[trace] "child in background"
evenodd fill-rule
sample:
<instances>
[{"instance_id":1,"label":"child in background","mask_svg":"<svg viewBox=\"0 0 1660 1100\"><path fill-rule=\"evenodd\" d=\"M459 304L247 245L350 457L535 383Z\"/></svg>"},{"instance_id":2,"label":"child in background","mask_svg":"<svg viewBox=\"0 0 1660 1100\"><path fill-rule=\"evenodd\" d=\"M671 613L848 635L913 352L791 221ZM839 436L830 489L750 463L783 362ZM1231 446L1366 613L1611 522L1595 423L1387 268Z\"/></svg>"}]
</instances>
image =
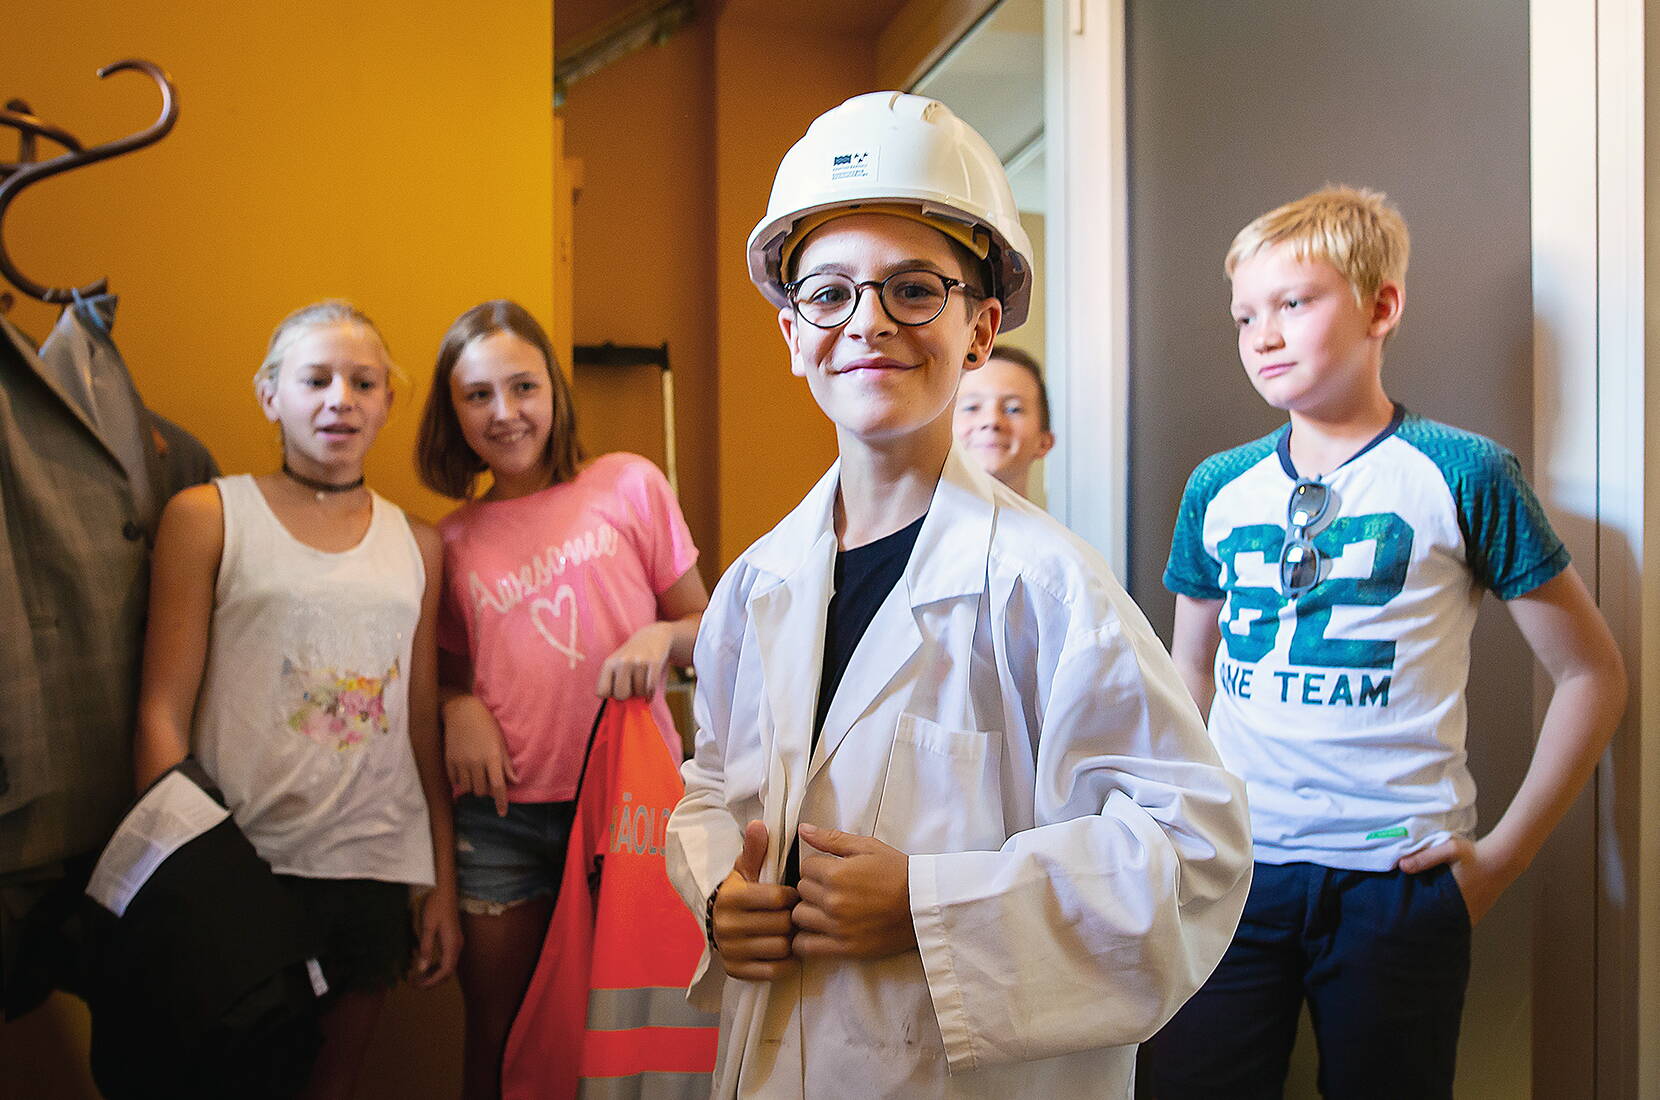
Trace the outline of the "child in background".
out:
<instances>
[{"instance_id":1,"label":"child in background","mask_svg":"<svg viewBox=\"0 0 1660 1100\"><path fill-rule=\"evenodd\" d=\"M1027 351L1007 345L994 346L985 365L965 373L958 390L952 427L959 443L988 473L1030 500L1031 467L1051 451L1056 441L1051 426L1047 389L1037 361Z\"/></svg>"},{"instance_id":2,"label":"child in background","mask_svg":"<svg viewBox=\"0 0 1660 1100\"><path fill-rule=\"evenodd\" d=\"M1403 219L1378 193L1332 187L1268 212L1240 231L1226 257L1240 357L1254 388L1290 422L1267 437L1209 458L1194 471L1182 499L1164 583L1177 595L1173 653L1229 769L1247 779L1257 870L1237 937L1215 974L1149 1047L1159 1099L1280 1096L1304 996L1320 1043L1320 1089L1325 1096L1451 1097L1472 927L1526 868L1591 774L1624 708L1625 676L1612 636L1510 453L1488 439L1407 413L1381 386L1383 347L1401 319L1409 242ZM1502 599L1555 686L1525 781L1492 831L1476 839L1475 789L1466 765L1465 690L1476 610L1485 589Z\"/></svg>"},{"instance_id":3,"label":"child in background","mask_svg":"<svg viewBox=\"0 0 1660 1100\"><path fill-rule=\"evenodd\" d=\"M442 553L437 534L364 486L364 459L391 408L390 358L374 324L346 302L328 301L299 310L278 325L254 383L264 414L281 429L281 472L225 478L181 492L166 505L156 545L135 757L140 790L193 751L224 794L240 828L299 901L329 989L323 1015L324 1040L306 1097L350 1097L386 991L408 968L411 954L410 887L430 887L417 902L416 984L431 987L453 972L459 948L450 810L436 723L434 628Z\"/></svg>"},{"instance_id":4,"label":"child in background","mask_svg":"<svg viewBox=\"0 0 1660 1100\"><path fill-rule=\"evenodd\" d=\"M584 752L602 698L648 697L675 761L682 751L662 694L668 663L688 664L707 593L695 567L697 553L668 482L650 461L618 452L584 463L577 438L573 397L540 324L518 304L501 300L483 303L460 316L443 339L417 445L421 477L433 490L467 502L441 522L446 578L439 636L446 763L455 793L458 874L465 942L459 967L466 1008L465 1097L475 1100L498 1096L505 1042L537 960L556 898ZM474 500L474 481L487 470L492 483Z\"/></svg>"}]
</instances>

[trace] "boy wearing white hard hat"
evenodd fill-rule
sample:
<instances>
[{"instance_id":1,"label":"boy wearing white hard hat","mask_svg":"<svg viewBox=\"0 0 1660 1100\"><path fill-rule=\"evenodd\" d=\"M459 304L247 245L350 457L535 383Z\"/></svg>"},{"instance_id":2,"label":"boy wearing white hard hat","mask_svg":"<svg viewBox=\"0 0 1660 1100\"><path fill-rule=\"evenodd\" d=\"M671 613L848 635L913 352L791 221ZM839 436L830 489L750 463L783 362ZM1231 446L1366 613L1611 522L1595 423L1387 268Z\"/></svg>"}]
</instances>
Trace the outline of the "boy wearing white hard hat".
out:
<instances>
[{"instance_id":1,"label":"boy wearing white hard hat","mask_svg":"<svg viewBox=\"0 0 1660 1100\"><path fill-rule=\"evenodd\" d=\"M718 584L697 641L697 747L668 830L668 866L677 890L704 921L710 944L689 990L692 1002L723 1012L716 1097L1127 1097L1136 1043L1152 1033L1205 978L1227 945L1243 903L1251 860L1242 786L1219 766L1200 719L1163 647L1095 552L962 456L952 443L952 401L962 372L984 362L999 328L1023 321L1030 290L1029 251L1002 168L985 142L941 103L897 92L858 96L818 119L780 165L767 214L750 238L751 277L774 305L794 369L836 428L840 459L792 513L740 557Z\"/></svg>"}]
</instances>

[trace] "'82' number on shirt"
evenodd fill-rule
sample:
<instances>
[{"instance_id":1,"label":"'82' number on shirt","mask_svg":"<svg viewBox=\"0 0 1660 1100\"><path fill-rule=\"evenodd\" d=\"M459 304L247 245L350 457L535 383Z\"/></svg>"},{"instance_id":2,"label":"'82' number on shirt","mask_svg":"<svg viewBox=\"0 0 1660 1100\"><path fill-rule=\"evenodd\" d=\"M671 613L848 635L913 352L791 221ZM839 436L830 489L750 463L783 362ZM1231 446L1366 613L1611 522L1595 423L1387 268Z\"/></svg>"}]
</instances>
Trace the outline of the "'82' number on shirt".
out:
<instances>
[{"instance_id":1,"label":"'82' number on shirt","mask_svg":"<svg viewBox=\"0 0 1660 1100\"><path fill-rule=\"evenodd\" d=\"M1294 602L1296 623L1287 656L1291 664L1345 668L1389 668L1394 664L1395 640L1327 638L1334 607L1384 606L1404 589L1413 541L1413 529L1395 513L1339 517L1311 538L1321 557L1321 581L1293 602L1278 587L1278 562L1286 537L1286 528L1271 523L1237 527L1217 545L1223 568L1222 586L1227 593L1226 615L1221 632L1231 660L1257 663L1274 648L1286 605ZM1341 558L1346 548L1371 542L1373 553L1371 571L1362 577L1330 576L1332 564ZM1263 568L1252 570L1252 580L1268 580L1265 584L1243 584L1239 569L1242 558L1260 560Z\"/></svg>"}]
</instances>

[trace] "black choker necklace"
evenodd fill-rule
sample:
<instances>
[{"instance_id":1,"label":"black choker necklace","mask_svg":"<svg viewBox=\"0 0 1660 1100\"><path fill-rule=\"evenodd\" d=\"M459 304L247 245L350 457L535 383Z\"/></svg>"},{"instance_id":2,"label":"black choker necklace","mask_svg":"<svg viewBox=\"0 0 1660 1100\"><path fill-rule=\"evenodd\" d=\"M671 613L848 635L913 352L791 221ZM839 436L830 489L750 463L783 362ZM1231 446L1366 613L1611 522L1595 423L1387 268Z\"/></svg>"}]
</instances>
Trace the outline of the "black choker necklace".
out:
<instances>
[{"instance_id":1,"label":"black choker necklace","mask_svg":"<svg viewBox=\"0 0 1660 1100\"><path fill-rule=\"evenodd\" d=\"M298 484L313 491L317 500L321 503L328 494L334 494L348 492L362 487L365 479L361 476L348 483L336 484L311 478L296 472L285 460L281 468L283 474Z\"/></svg>"}]
</instances>

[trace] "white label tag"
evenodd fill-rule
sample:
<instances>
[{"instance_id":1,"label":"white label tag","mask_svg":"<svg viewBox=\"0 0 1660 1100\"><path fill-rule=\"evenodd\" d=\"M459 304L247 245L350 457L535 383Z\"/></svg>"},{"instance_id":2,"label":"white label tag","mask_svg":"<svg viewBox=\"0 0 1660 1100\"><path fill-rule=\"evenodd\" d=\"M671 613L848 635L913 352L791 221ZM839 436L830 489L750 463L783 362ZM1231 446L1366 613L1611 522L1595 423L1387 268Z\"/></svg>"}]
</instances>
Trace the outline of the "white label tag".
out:
<instances>
[{"instance_id":1,"label":"white label tag","mask_svg":"<svg viewBox=\"0 0 1660 1100\"><path fill-rule=\"evenodd\" d=\"M830 170L830 181L835 182L875 178L877 166L877 149L859 149L832 154Z\"/></svg>"},{"instance_id":2,"label":"white label tag","mask_svg":"<svg viewBox=\"0 0 1660 1100\"><path fill-rule=\"evenodd\" d=\"M192 781L175 771L158 781L129 812L101 854L85 892L117 916L123 915L129 903L159 865L181 846L222 822L230 814Z\"/></svg>"},{"instance_id":3,"label":"white label tag","mask_svg":"<svg viewBox=\"0 0 1660 1100\"><path fill-rule=\"evenodd\" d=\"M307 958L306 963L307 969L314 995L320 999L328 993L329 987L318 961L314 958Z\"/></svg>"}]
</instances>

